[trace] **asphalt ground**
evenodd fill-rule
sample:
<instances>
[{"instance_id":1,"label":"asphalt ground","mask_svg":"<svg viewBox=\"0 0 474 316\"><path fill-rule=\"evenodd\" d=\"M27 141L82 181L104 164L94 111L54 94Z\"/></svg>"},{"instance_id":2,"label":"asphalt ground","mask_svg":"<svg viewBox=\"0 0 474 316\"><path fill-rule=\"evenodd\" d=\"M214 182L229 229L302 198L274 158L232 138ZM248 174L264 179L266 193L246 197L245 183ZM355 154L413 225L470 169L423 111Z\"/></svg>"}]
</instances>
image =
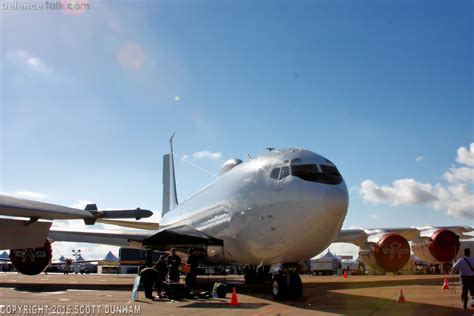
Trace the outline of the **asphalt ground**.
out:
<instances>
[{"instance_id":1,"label":"asphalt ground","mask_svg":"<svg viewBox=\"0 0 474 316\"><path fill-rule=\"evenodd\" d=\"M0 315L193 315L311 315L470 315L474 315L474 308L462 309L460 297L461 290L458 277L448 277L450 289L442 290L444 276L405 276L350 276L346 279L340 276L302 276L304 287L303 297L297 301L274 301L270 292L271 283L245 285L241 276L229 276L224 279L228 285L228 293L226 298L168 300L152 301L145 298L141 290L137 301L130 300L134 277L129 275L79 275L43 274L35 276L25 276L17 274L0 274ZM221 281L223 277L200 277L199 282L201 288L209 289L215 281ZM236 288L239 306L229 306L233 286ZM401 289L406 303L396 302Z\"/></svg>"}]
</instances>

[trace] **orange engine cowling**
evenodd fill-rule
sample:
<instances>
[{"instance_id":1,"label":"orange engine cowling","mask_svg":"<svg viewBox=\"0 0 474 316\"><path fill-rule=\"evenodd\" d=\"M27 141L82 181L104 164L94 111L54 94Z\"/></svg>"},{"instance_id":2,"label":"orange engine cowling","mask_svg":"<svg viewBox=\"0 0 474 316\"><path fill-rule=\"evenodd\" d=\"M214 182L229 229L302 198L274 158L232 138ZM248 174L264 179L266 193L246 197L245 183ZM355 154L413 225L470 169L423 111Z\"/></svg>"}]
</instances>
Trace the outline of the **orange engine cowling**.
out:
<instances>
[{"instance_id":1,"label":"orange engine cowling","mask_svg":"<svg viewBox=\"0 0 474 316\"><path fill-rule=\"evenodd\" d=\"M399 270L406 265L410 258L410 247L408 241L404 237L394 233L389 233L384 235L383 235L379 242L376 244L372 250L377 265L387 272L395 272Z\"/></svg>"},{"instance_id":2,"label":"orange engine cowling","mask_svg":"<svg viewBox=\"0 0 474 316\"><path fill-rule=\"evenodd\" d=\"M459 250L460 245L459 240L459 236L450 230L446 229L439 229L434 233L430 239L426 244L431 254L434 258L440 262L450 262L456 255Z\"/></svg>"},{"instance_id":3,"label":"orange engine cowling","mask_svg":"<svg viewBox=\"0 0 474 316\"><path fill-rule=\"evenodd\" d=\"M12 263L15 267L17 271L23 274L28 275L35 275L40 273L44 271L49 264L51 260L52 256L52 251L50 242L46 239L44 246L39 248L12 249L10 251L10 259Z\"/></svg>"}]
</instances>

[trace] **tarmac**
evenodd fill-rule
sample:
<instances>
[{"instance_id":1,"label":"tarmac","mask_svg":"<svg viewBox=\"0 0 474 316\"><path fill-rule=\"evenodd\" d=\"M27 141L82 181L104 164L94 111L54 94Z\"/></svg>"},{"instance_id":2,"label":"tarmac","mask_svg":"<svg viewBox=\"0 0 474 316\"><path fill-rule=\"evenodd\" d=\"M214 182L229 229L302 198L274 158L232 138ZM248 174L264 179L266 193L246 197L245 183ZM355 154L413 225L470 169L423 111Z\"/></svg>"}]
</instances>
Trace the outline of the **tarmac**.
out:
<instances>
[{"instance_id":1,"label":"tarmac","mask_svg":"<svg viewBox=\"0 0 474 316\"><path fill-rule=\"evenodd\" d=\"M0 315L150 315L154 314L175 315L245 315L261 316L266 315L446 315L474 315L474 308L462 309L460 297L461 290L458 277L448 275L449 289L442 290L444 275L350 276L346 279L341 276L302 276L304 286L303 297L296 301L274 301L270 291L271 283L251 285L245 285L242 276L226 276L228 292L226 299L185 299L177 301L168 300L156 301L145 299L141 290L137 301L130 300L134 279L134 275L82 275L42 274L35 276L26 276L18 274L2 273L0 277ZM224 277L199 277L200 288L209 289L215 281L222 281ZM239 306L229 306L233 286L237 291ZM401 289L404 293L405 303L396 302Z\"/></svg>"}]
</instances>

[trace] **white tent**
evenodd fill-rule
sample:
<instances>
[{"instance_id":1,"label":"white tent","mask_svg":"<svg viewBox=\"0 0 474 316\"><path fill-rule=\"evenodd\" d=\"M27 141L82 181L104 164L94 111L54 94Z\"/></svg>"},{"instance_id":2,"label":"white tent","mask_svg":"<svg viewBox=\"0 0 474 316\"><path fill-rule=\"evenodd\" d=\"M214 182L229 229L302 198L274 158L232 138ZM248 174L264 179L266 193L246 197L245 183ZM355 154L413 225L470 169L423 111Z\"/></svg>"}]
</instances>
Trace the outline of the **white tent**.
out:
<instances>
[{"instance_id":1,"label":"white tent","mask_svg":"<svg viewBox=\"0 0 474 316\"><path fill-rule=\"evenodd\" d=\"M106 261L119 261L119 260L110 250L106 256L105 256L103 260Z\"/></svg>"},{"instance_id":2,"label":"white tent","mask_svg":"<svg viewBox=\"0 0 474 316\"><path fill-rule=\"evenodd\" d=\"M0 259L9 260L10 260L9 256L5 250L0 256Z\"/></svg>"}]
</instances>

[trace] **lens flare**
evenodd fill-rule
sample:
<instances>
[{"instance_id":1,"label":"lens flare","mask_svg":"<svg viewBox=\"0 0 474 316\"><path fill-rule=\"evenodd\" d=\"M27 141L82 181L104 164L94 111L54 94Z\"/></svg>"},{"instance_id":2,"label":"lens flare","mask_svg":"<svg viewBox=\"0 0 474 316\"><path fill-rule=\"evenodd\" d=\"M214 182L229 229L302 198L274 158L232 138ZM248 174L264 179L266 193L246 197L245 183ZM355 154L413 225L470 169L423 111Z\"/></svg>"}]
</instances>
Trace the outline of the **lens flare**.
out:
<instances>
[{"instance_id":1,"label":"lens flare","mask_svg":"<svg viewBox=\"0 0 474 316\"><path fill-rule=\"evenodd\" d=\"M117 60L120 65L125 69L130 70L137 70L141 69L144 63L145 57L144 53L141 47L137 43L133 42L127 42L121 46L118 52L117 56Z\"/></svg>"}]
</instances>

